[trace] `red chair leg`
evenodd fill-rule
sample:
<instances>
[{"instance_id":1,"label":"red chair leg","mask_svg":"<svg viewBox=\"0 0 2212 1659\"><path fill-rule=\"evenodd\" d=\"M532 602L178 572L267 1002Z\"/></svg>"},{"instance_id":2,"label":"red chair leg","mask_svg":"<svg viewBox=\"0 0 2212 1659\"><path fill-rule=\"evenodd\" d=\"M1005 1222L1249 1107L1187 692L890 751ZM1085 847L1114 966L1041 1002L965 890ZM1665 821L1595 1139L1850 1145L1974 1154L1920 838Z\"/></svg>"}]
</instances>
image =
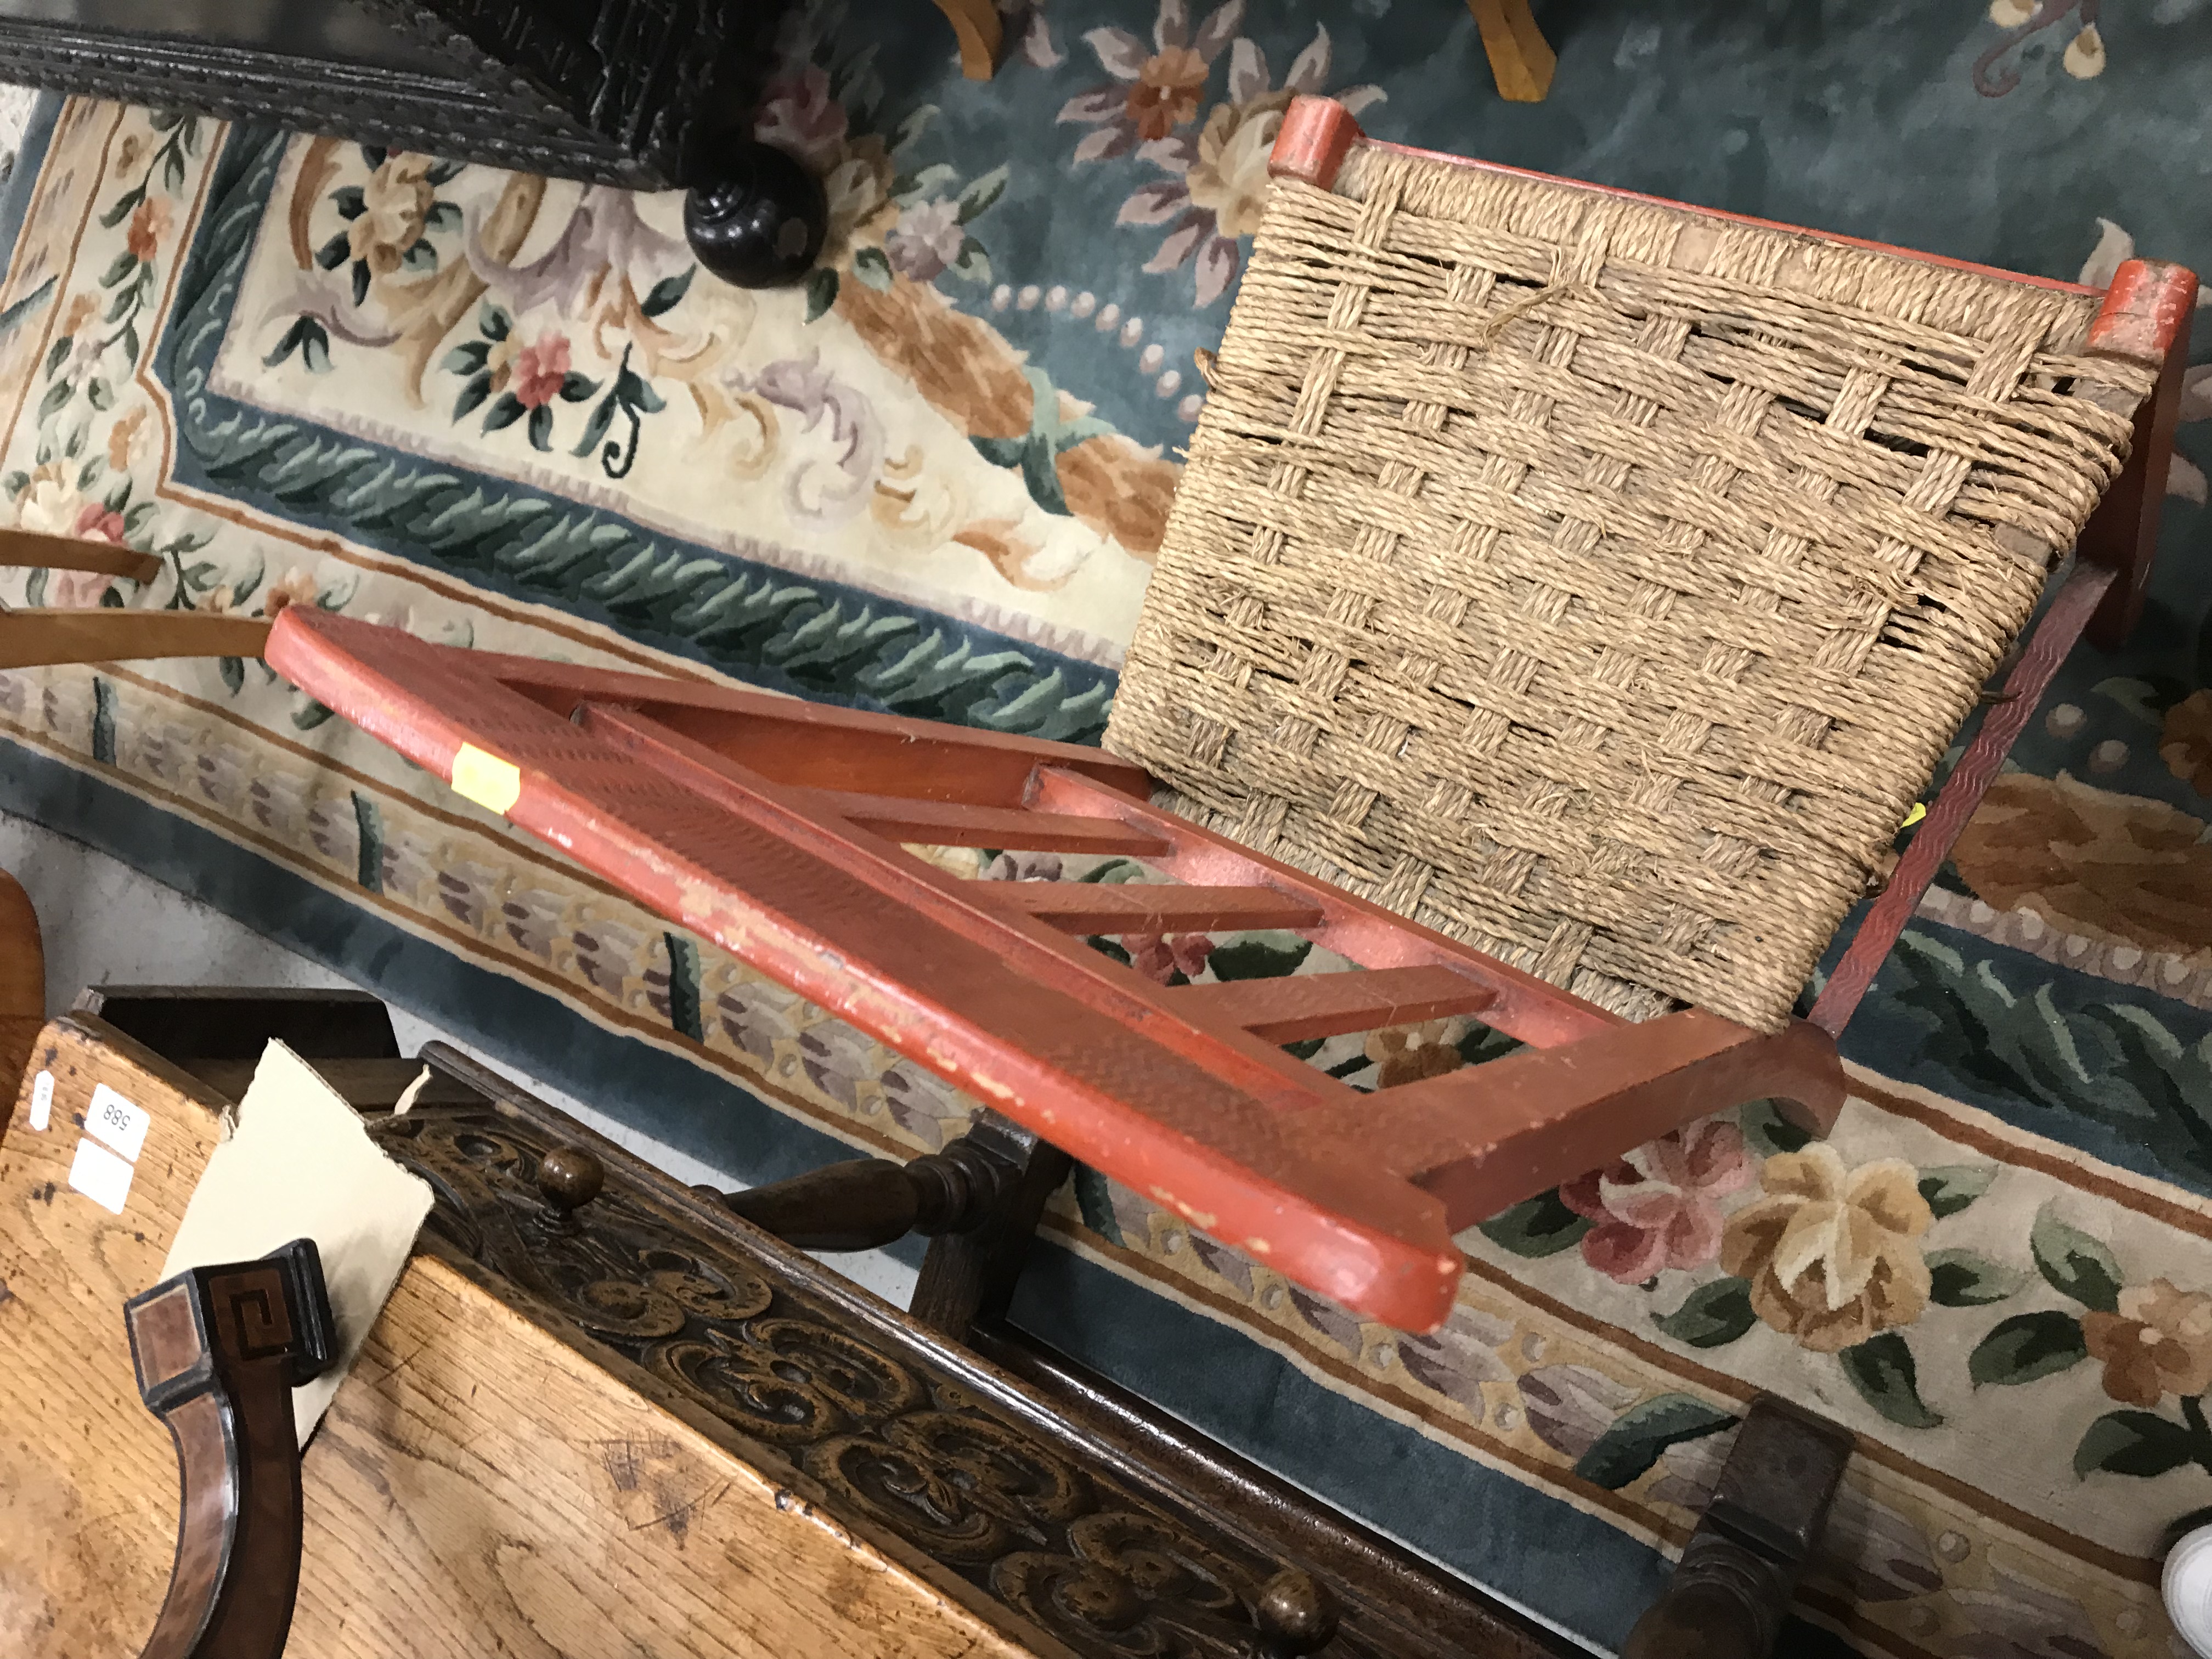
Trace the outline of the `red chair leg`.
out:
<instances>
[{"instance_id":1,"label":"red chair leg","mask_svg":"<svg viewBox=\"0 0 2212 1659\"><path fill-rule=\"evenodd\" d=\"M2121 265L2090 335L2088 351L2160 364L2158 386L2136 415L2134 441L2125 466L2082 531L2077 545L2081 559L2112 568L2118 577L2085 631L2100 650L2116 650L2130 635L2141 614L2148 574L2155 554L2198 285L2195 274L2181 267L2157 262L2131 260Z\"/></svg>"}]
</instances>

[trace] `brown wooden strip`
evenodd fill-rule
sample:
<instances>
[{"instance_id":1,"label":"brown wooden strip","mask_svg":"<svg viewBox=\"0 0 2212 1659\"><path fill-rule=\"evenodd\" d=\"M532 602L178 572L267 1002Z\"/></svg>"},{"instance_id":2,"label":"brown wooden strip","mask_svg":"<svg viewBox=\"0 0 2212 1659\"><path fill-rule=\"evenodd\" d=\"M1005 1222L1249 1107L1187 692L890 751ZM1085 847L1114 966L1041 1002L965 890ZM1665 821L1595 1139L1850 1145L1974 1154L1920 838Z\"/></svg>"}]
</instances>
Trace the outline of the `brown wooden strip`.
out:
<instances>
[{"instance_id":1,"label":"brown wooden strip","mask_svg":"<svg viewBox=\"0 0 2212 1659\"><path fill-rule=\"evenodd\" d=\"M259 657L264 651L271 624L263 619L182 612L121 610L29 609L0 613L0 669L119 659L205 656Z\"/></svg>"},{"instance_id":2,"label":"brown wooden strip","mask_svg":"<svg viewBox=\"0 0 2212 1659\"><path fill-rule=\"evenodd\" d=\"M1139 858L1166 853L1169 842L1154 833L1113 817L1034 811L1023 809L827 790L812 793L805 803L811 809L896 840L950 846L1113 854Z\"/></svg>"},{"instance_id":3,"label":"brown wooden strip","mask_svg":"<svg viewBox=\"0 0 2212 1659\"><path fill-rule=\"evenodd\" d=\"M1179 1014L1194 1007L1204 1018L1238 1025L1268 1042L1285 1043L1481 1012L1497 1000L1498 993L1447 967L1426 965L1363 972L1349 971L1280 978L1243 980L1174 988L1167 994Z\"/></svg>"},{"instance_id":4,"label":"brown wooden strip","mask_svg":"<svg viewBox=\"0 0 2212 1659\"><path fill-rule=\"evenodd\" d=\"M1071 932L1114 934L1314 927L1322 920L1321 908L1302 897L1262 886L1212 886L1067 882L1021 882L979 884L994 906L1016 910Z\"/></svg>"},{"instance_id":5,"label":"brown wooden strip","mask_svg":"<svg viewBox=\"0 0 2212 1659\"><path fill-rule=\"evenodd\" d=\"M16 528L0 528L0 567L37 568L100 573L149 583L159 576L164 566L158 556L101 541L62 537Z\"/></svg>"}]
</instances>

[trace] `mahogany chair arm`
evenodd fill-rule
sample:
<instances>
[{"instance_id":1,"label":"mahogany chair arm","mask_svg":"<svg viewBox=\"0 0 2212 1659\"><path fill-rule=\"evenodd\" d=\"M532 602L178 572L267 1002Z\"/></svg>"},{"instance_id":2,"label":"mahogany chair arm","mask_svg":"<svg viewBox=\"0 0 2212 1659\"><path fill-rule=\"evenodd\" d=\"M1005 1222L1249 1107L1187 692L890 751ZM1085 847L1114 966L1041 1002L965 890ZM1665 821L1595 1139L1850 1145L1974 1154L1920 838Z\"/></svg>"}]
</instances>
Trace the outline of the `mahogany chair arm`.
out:
<instances>
[{"instance_id":1,"label":"mahogany chair arm","mask_svg":"<svg viewBox=\"0 0 2212 1659\"><path fill-rule=\"evenodd\" d=\"M65 569L110 574L145 583L157 578L165 566L159 556L102 541L52 535L19 528L0 528L0 567Z\"/></svg>"},{"instance_id":2,"label":"mahogany chair arm","mask_svg":"<svg viewBox=\"0 0 2212 1659\"><path fill-rule=\"evenodd\" d=\"M318 1249L304 1237L260 1260L191 1269L128 1301L124 1312L143 1400L169 1429L179 1454L183 1503L171 1583L141 1659L281 1659L295 1603L302 1549L302 1483L291 1389L326 1371L337 1358L337 1335Z\"/></svg>"}]
</instances>

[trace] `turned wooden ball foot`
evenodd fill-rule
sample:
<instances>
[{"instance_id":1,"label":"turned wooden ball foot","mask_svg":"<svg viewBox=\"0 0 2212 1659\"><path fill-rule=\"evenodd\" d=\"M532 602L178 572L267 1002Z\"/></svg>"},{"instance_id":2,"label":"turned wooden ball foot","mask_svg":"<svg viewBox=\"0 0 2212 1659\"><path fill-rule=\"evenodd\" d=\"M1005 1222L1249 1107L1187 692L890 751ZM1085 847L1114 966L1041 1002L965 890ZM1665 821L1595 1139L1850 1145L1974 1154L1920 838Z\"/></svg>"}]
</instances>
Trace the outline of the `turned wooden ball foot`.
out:
<instances>
[{"instance_id":1,"label":"turned wooden ball foot","mask_svg":"<svg viewBox=\"0 0 2212 1659\"><path fill-rule=\"evenodd\" d=\"M786 152L750 140L731 138L718 145L685 198L684 229L692 252L709 272L736 285L754 289L798 283L810 272L823 243L828 221L827 197L821 183Z\"/></svg>"},{"instance_id":2,"label":"turned wooden ball foot","mask_svg":"<svg viewBox=\"0 0 2212 1659\"><path fill-rule=\"evenodd\" d=\"M1295 1568L1285 1568L1263 1585L1254 1609L1255 1621L1273 1655L1284 1659L1296 1659L1316 1652L1333 1639L1340 1620L1340 1609L1333 1593L1310 1574Z\"/></svg>"}]
</instances>

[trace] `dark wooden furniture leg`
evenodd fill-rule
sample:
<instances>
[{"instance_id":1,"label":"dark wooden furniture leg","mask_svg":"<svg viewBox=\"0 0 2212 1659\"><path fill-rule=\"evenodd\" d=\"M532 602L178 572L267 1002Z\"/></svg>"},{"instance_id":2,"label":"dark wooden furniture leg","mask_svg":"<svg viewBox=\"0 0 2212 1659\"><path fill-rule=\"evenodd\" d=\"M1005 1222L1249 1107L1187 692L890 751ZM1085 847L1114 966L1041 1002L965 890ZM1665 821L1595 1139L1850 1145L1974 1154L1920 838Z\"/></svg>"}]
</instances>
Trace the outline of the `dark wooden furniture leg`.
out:
<instances>
[{"instance_id":1,"label":"dark wooden furniture leg","mask_svg":"<svg viewBox=\"0 0 2212 1659\"><path fill-rule=\"evenodd\" d=\"M987 1109L969 1131L939 1152L901 1163L874 1158L839 1162L781 1182L730 1194L703 1186L694 1190L789 1244L830 1253L878 1249L916 1231L932 1238L909 1310L913 1317L956 1342L965 1342L978 1322L994 1322L1004 1315L1045 1203L1072 1169L1072 1159L1033 1133Z\"/></svg>"},{"instance_id":2,"label":"dark wooden furniture leg","mask_svg":"<svg viewBox=\"0 0 2212 1659\"><path fill-rule=\"evenodd\" d=\"M1622 1659L1764 1659L1771 1652L1795 1588L1820 1537L1854 1443L1849 1432L1771 1396L1761 1396L1747 1412L1711 1503L1687 1545L1668 1588L1636 1625L1623 1649Z\"/></svg>"},{"instance_id":3,"label":"dark wooden furniture leg","mask_svg":"<svg viewBox=\"0 0 2212 1659\"><path fill-rule=\"evenodd\" d=\"M290 1390L326 1370L337 1357L336 1332L317 1249L303 1238L259 1261L191 1269L130 1300L124 1310L142 1398L169 1429L178 1449L183 1496L178 1547L169 1590L141 1659L280 1659L295 1601L302 1544L302 1489Z\"/></svg>"},{"instance_id":4,"label":"dark wooden furniture leg","mask_svg":"<svg viewBox=\"0 0 2212 1659\"><path fill-rule=\"evenodd\" d=\"M1005 1316L1045 1204L1073 1168L1069 1156L1012 1121L987 1109L963 1138L977 1152L1002 1164L1010 1173L969 1225L936 1236L926 1255L909 1310L914 1318L956 1342L967 1343L978 1324L995 1324Z\"/></svg>"}]
</instances>

